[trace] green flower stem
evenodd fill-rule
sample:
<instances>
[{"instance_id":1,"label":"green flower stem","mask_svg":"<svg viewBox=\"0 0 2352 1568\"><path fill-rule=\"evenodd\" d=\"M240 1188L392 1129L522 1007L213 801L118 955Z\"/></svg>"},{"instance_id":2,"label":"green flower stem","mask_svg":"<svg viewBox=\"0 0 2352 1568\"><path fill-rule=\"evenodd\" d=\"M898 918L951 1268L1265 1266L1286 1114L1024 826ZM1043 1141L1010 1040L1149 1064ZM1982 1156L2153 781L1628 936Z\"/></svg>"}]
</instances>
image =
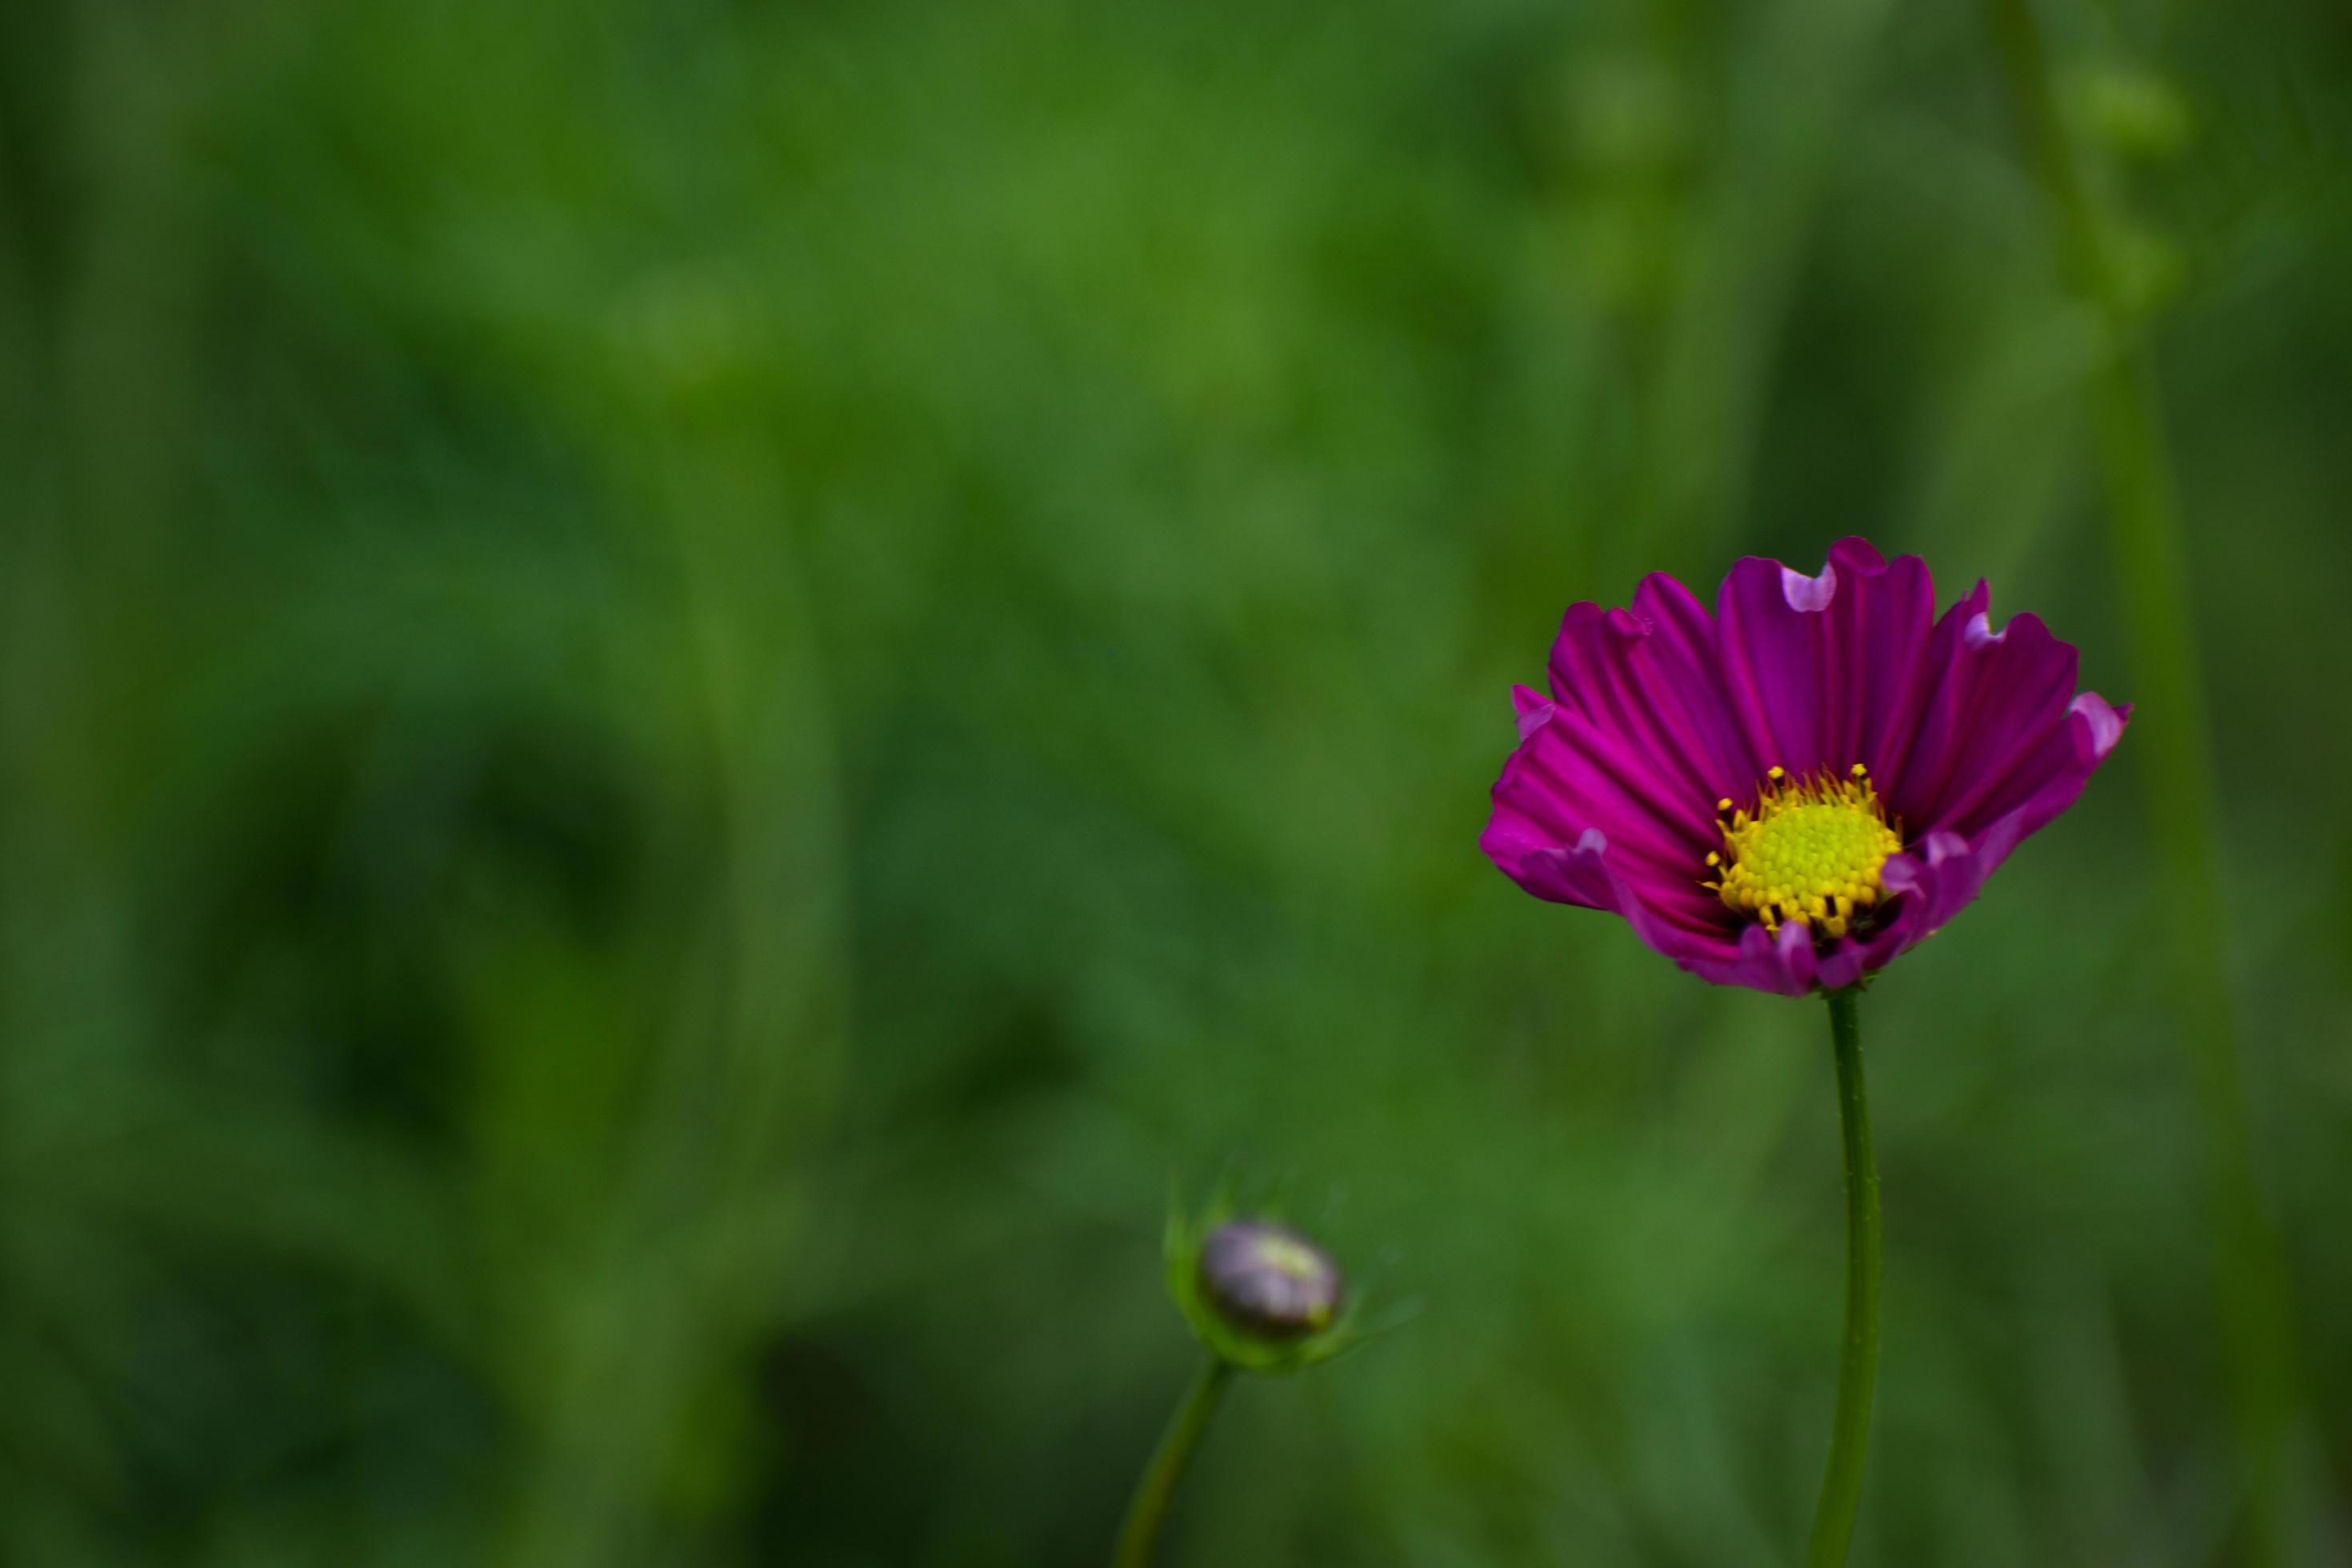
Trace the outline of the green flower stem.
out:
<instances>
[{"instance_id":1,"label":"green flower stem","mask_svg":"<svg viewBox=\"0 0 2352 1568\"><path fill-rule=\"evenodd\" d=\"M2142 713L2135 720L2162 910L2205 911L2204 920L2167 919L2165 979L2196 1084L2209 1159L2218 1293L2240 1465L2246 1490L2246 1561L2256 1565L2284 1561L2288 1531L2283 1451L2298 1415L2299 1357L2285 1252L2260 1181L2250 1127L2237 1007L2227 969L2219 794L2210 762L2216 754L2197 651L2182 510L2168 456L2151 342L2121 288L2103 216L2086 189L2051 79L2049 61L2030 0L1987 0L1989 22L2029 160L2053 217L2070 287L2100 315L2108 339L2088 390L2114 557Z\"/></svg>"},{"instance_id":2,"label":"green flower stem","mask_svg":"<svg viewBox=\"0 0 2352 1568\"><path fill-rule=\"evenodd\" d=\"M1222 1360L1211 1356L1187 1391L1150 1461L1130 1504L1113 1559L1113 1568L1147 1568L1153 1560L1160 1533L1175 1492L1231 1376L1233 1368Z\"/></svg>"},{"instance_id":3,"label":"green flower stem","mask_svg":"<svg viewBox=\"0 0 2352 1568\"><path fill-rule=\"evenodd\" d=\"M1881 1306L1881 1226L1879 1185L1871 1138L1857 1012L1858 988L1847 988L1828 994L1841 1115L1847 1218L1847 1279L1843 1332L1832 1439L1806 1560L1808 1568L1839 1568L1845 1561L1861 1496L1879 1353Z\"/></svg>"}]
</instances>

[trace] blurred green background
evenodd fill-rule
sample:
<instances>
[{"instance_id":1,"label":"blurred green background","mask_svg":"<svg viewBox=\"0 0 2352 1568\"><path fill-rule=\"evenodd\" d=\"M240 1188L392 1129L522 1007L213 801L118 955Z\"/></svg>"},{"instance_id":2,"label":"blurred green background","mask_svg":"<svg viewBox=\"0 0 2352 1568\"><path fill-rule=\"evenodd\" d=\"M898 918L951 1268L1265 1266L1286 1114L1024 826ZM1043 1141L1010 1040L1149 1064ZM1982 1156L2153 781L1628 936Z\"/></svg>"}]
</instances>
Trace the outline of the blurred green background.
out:
<instances>
[{"instance_id":1,"label":"blurred green background","mask_svg":"<svg viewBox=\"0 0 2352 1568\"><path fill-rule=\"evenodd\" d=\"M1866 1007L1890 1245L1881 1409L1858 1564L2344 1564L2352 1531L2352 846L2344 604L2352 581L2352 14L2337 0L2052 0L2037 13L2060 129L2102 236L2099 278L2070 280L1985 11L1865 0L1081 4L1075 0L11 1L0 18L0 1560L26 1565L1094 1563L1193 1353L1157 1279L1169 1182L1276 1189L1411 1325L1331 1368L1238 1389L1180 1504L1175 1563L1717 1565L1794 1562L1820 1471L1842 1290L1835 1115L1822 1008L1690 981L1606 919L1526 899L1475 851L1518 679L1537 680L1559 610L1664 567L1706 587L1743 552L1814 566L1841 533L1927 554L1948 601L1979 574L2082 646L2086 685L2143 699L2086 392L2117 334L2152 355L2183 518L2227 868L2216 907L2166 895L2148 801L2165 713ZM2214 1220L2226 1125L2246 1128L2286 1321L2231 1319ZM2179 951L2209 952L2231 982L2246 1103L2237 1121L2165 989ZM2244 1438L2247 1342L2277 1384Z\"/></svg>"}]
</instances>

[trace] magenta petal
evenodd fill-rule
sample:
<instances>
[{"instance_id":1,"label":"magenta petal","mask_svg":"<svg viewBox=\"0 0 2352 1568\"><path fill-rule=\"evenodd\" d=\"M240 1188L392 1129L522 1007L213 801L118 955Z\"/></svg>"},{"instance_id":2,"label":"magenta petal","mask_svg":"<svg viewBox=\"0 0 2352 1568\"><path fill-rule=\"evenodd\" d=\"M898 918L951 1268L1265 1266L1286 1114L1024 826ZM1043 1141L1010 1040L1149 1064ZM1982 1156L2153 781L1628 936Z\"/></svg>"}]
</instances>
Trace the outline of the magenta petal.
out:
<instances>
[{"instance_id":1,"label":"magenta petal","mask_svg":"<svg viewBox=\"0 0 2352 1568\"><path fill-rule=\"evenodd\" d=\"M1706 966L1727 967L1736 963L1738 950L1728 931L1719 929L1696 929L1652 906L1640 890L1612 864L1607 837L1596 829L1584 833L1572 847L1541 847L1507 861L1496 852L1506 847L1489 833L1487 851L1528 891L1549 900L1601 910L1623 916L1642 942L1685 968L1703 972Z\"/></svg>"},{"instance_id":2,"label":"magenta petal","mask_svg":"<svg viewBox=\"0 0 2352 1568\"><path fill-rule=\"evenodd\" d=\"M1831 546L1827 557L1846 571L1874 577L1886 570L1888 564L1881 553L1866 538L1852 534L1838 541ZM1919 557L1901 557L1902 562L1918 563Z\"/></svg>"},{"instance_id":3,"label":"magenta petal","mask_svg":"<svg viewBox=\"0 0 2352 1568\"><path fill-rule=\"evenodd\" d=\"M1836 697L1828 709L1825 753L1819 763L1837 770L1858 761L1883 777L1889 749L1907 739L1917 684L1934 620L1934 592L1925 562L1914 555L1884 563L1867 542L1850 538L1831 548L1828 563L1838 571L1843 591L1832 607L1830 635L1839 670Z\"/></svg>"},{"instance_id":4,"label":"magenta petal","mask_svg":"<svg viewBox=\"0 0 2352 1568\"><path fill-rule=\"evenodd\" d=\"M2046 780L2046 769L2036 764L2067 723L2067 706L2075 689L2077 659L2074 648L2056 639L2036 616L2020 615L2001 633L1990 632L1981 615L1965 624L1959 660L1948 678L1969 687L1967 740L1935 784L1918 784L1926 797L1917 801L1916 820L1921 825L1958 826L2000 815Z\"/></svg>"},{"instance_id":5,"label":"magenta petal","mask_svg":"<svg viewBox=\"0 0 2352 1568\"><path fill-rule=\"evenodd\" d=\"M1827 759L1826 711L1836 700L1829 658L1827 610L1838 590L1838 569L1832 562L1814 579L1765 558L1748 556L1737 563L1718 592L1717 618L1724 663L1733 703L1754 752L1768 767L1780 765L1801 773L1822 765Z\"/></svg>"},{"instance_id":6,"label":"magenta petal","mask_svg":"<svg viewBox=\"0 0 2352 1568\"><path fill-rule=\"evenodd\" d=\"M2049 763L2022 770L2033 778L2031 791L2019 790L2001 813L1968 830L1975 855L1988 858L1987 875L2023 839L2041 830L2073 804L2120 738L2128 718L2128 709L2113 709L2095 693L2084 692L2069 704L2062 729L2052 736L2042 753Z\"/></svg>"},{"instance_id":7,"label":"magenta petal","mask_svg":"<svg viewBox=\"0 0 2352 1568\"><path fill-rule=\"evenodd\" d=\"M1695 882L1710 842L1711 824L1686 798L1659 783L1648 771L1645 762L1614 737L1556 704L1539 720L1532 713L1522 716L1523 739L1493 791L1498 817L1507 814L1544 833L1553 844L1571 843L1587 827L1601 828L1622 853L1634 858L1668 878Z\"/></svg>"},{"instance_id":8,"label":"magenta petal","mask_svg":"<svg viewBox=\"0 0 2352 1568\"><path fill-rule=\"evenodd\" d=\"M1726 693L1715 625L1704 608L1673 578L1654 574L1641 584L1631 610L1604 611L1590 603L1570 606L1552 650L1549 671L1555 697L1599 727L1616 733L1650 758L1662 780L1704 803L1752 787L1760 771Z\"/></svg>"},{"instance_id":9,"label":"magenta petal","mask_svg":"<svg viewBox=\"0 0 2352 1568\"><path fill-rule=\"evenodd\" d=\"M1736 984L1790 996L1806 994L1816 984L1816 960L1812 940L1805 929L1793 924L1783 925L1776 935L1757 923L1742 928L1736 947L1727 956L1700 955L1688 961L1677 960L1686 969L1716 984Z\"/></svg>"},{"instance_id":10,"label":"magenta petal","mask_svg":"<svg viewBox=\"0 0 2352 1568\"><path fill-rule=\"evenodd\" d=\"M1833 942L1820 956L1816 979L1822 989L1832 991L1843 989L1858 983L1867 972L1868 948L1864 942L1850 937Z\"/></svg>"},{"instance_id":11,"label":"magenta petal","mask_svg":"<svg viewBox=\"0 0 2352 1568\"><path fill-rule=\"evenodd\" d=\"M1542 854L1588 844L1596 830L1617 874L1639 883L1643 905L1662 919L1696 931L1714 931L1727 924L1728 913L1699 883L1712 828L1693 812L1670 813L1673 794L1643 776L1639 761L1585 721L1555 705L1521 702L1525 735L1493 789L1493 810L1480 844L1493 861L1533 894L1556 901L1588 903L1601 895L1590 877L1568 879Z\"/></svg>"},{"instance_id":12,"label":"magenta petal","mask_svg":"<svg viewBox=\"0 0 2352 1568\"><path fill-rule=\"evenodd\" d=\"M1896 941L1890 950L1868 956L1868 967L1875 968L1935 933L1978 896L1985 882L2022 840L2051 822L2078 797L2090 776L2120 738L2129 712L2111 707L2095 693L2084 692L2069 703L2063 730L2054 738L2063 752L2065 763L2048 769L2034 790L1972 835L1940 827L1926 835L1917 853L1891 856L1880 875L1891 895L1892 931L1879 933L1874 942L1892 935Z\"/></svg>"},{"instance_id":13,"label":"magenta petal","mask_svg":"<svg viewBox=\"0 0 2352 1568\"><path fill-rule=\"evenodd\" d=\"M1881 775L1906 742L1934 620L1932 584L1924 563L1915 556L1886 563L1866 541L1846 538L1832 547L1821 574L1811 577L1771 561L1750 557L1735 565L1718 597L1718 634L1736 711L1758 761L1801 773L1864 763Z\"/></svg>"},{"instance_id":14,"label":"magenta petal","mask_svg":"<svg viewBox=\"0 0 2352 1568\"><path fill-rule=\"evenodd\" d=\"M1640 692L1673 728L1707 781L1710 800L1753 786L1763 767L1748 742L1730 697L1716 625L1705 607L1680 583L1664 574L1652 574L1637 586L1632 612L1648 630L1636 669Z\"/></svg>"},{"instance_id":15,"label":"magenta petal","mask_svg":"<svg viewBox=\"0 0 2352 1568\"><path fill-rule=\"evenodd\" d=\"M1866 760L1888 799L1890 812L1910 824L1925 822L1924 810L1964 741L1971 685L1951 678L1963 651L1963 627L1983 613L1989 599L1988 586L1980 581L1969 594L1935 622L1917 666L1906 714L1882 739L1879 756Z\"/></svg>"},{"instance_id":16,"label":"magenta petal","mask_svg":"<svg viewBox=\"0 0 2352 1568\"><path fill-rule=\"evenodd\" d=\"M1994 864L1958 834L1941 830L1927 835L1918 853L1893 856L1882 869L1882 879L1890 893L1901 895L1892 906L1895 927L1901 939L1898 952L1931 936L1958 910L1972 900Z\"/></svg>"},{"instance_id":17,"label":"magenta petal","mask_svg":"<svg viewBox=\"0 0 2352 1568\"><path fill-rule=\"evenodd\" d=\"M1621 739L1646 760L1660 782L1678 801L1711 800L1717 773L1703 737L1684 719L1680 702L1666 706L1658 700L1662 684L1651 674L1656 661L1647 647L1653 627L1646 618L1626 610L1603 611L1590 603L1572 605L1565 616L1549 660L1552 687L1562 701L1596 727Z\"/></svg>"},{"instance_id":18,"label":"magenta petal","mask_svg":"<svg viewBox=\"0 0 2352 1568\"><path fill-rule=\"evenodd\" d=\"M1482 840L1482 847L1496 864L1529 892L1547 900L1617 912L1620 896L1601 863L1608 841L1600 828L1587 829L1571 848L1513 841L1490 828Z\"/></svg>"}]
</instances>

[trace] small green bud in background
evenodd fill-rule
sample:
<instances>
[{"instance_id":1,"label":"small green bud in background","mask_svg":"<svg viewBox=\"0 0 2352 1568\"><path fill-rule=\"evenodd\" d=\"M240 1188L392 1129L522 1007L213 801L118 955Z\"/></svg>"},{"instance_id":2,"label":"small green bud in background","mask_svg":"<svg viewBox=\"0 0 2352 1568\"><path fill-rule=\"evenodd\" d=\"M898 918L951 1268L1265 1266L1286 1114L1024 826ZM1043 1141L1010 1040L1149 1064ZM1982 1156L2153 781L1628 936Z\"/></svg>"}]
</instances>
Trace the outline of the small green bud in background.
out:
<instances>
[{"instance_id":1,"label":"small green bud in background","mask_svg":"<svg viewBox=\"0 0 2352 1568\"><path fill-rule=\"evenodd\" d=\"M1220 1363L1258 1373L1286 1373L1337 1355L1362 1339L1342 1273L1328 1255L1298 1230L1271 1217L1233 1217L1221 1199L1198 1218L1171 1211L1167 1241L1168 1288L1197 1339Z\"/></svg>"},{"instance_id":2,"label":"small green bud in background","mask_svg":"<svg viewBox=\"0 0 2352 1568\"><path fill-rule=\"evenodd\" d=\"M1344 1293L1340 1273L1328 1257L1295 1230L1269 1220L1234 1220L1220 1226L1206 1237L1200 1253L1199 1285L1208 1304L1234 1330L1265 1339L1289 1341L1329 1328L1337 1317Z\"/></svg>"},{"instance_id":3,"label":"small green bud in background","mask_svg":"<svg viewBox=\"0 0 2352 1568\"><path fill-rule=\"evenodd\" d=\"M1208 1355L1142 1474L1113 1554L1114 1568L1150 1568L1179 1483L1235 1370L1284 1374L1337 1355L1364 1339L1339 1268L1326 1252L1297 1230L1272 1217L1235 1217L1222 1193L1199 1216L1187 1214L1181 1201L1171 1202L1166 1235L1167 1283L1171 1296Z\"/></svg>"}]
</instances>

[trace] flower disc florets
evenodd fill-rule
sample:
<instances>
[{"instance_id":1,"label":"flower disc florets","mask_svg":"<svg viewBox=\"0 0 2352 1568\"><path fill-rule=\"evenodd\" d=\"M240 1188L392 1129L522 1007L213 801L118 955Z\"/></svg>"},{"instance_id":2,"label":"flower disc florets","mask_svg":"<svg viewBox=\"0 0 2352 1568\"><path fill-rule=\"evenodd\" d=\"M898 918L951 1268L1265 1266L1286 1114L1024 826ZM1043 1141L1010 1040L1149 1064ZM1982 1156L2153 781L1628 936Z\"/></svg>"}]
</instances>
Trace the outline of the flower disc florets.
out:
<instances>
[{"instance_id":1,"label":"flower disc florets","mask_svg":"<svg viewBox=\"0 0 2352 1568\"><path fill-rule=\"evenodd\" d=\"M1843 779L1825 772L1806 780L1793 780L1778 765L1769 770L1754 813L1736 809L1728 797L1719 800L1724 848L1706 857L1719 878L1704 882L1730 909L1756 916L1775 933L1784 920L1804 926L1817 921L1827 937L1843 937L1859 911L1868 910L1885 894L1881 868L1903 847L1899 826L1890 827L1864 765L1856 763Z\"/></svg>"}]
</instances>

